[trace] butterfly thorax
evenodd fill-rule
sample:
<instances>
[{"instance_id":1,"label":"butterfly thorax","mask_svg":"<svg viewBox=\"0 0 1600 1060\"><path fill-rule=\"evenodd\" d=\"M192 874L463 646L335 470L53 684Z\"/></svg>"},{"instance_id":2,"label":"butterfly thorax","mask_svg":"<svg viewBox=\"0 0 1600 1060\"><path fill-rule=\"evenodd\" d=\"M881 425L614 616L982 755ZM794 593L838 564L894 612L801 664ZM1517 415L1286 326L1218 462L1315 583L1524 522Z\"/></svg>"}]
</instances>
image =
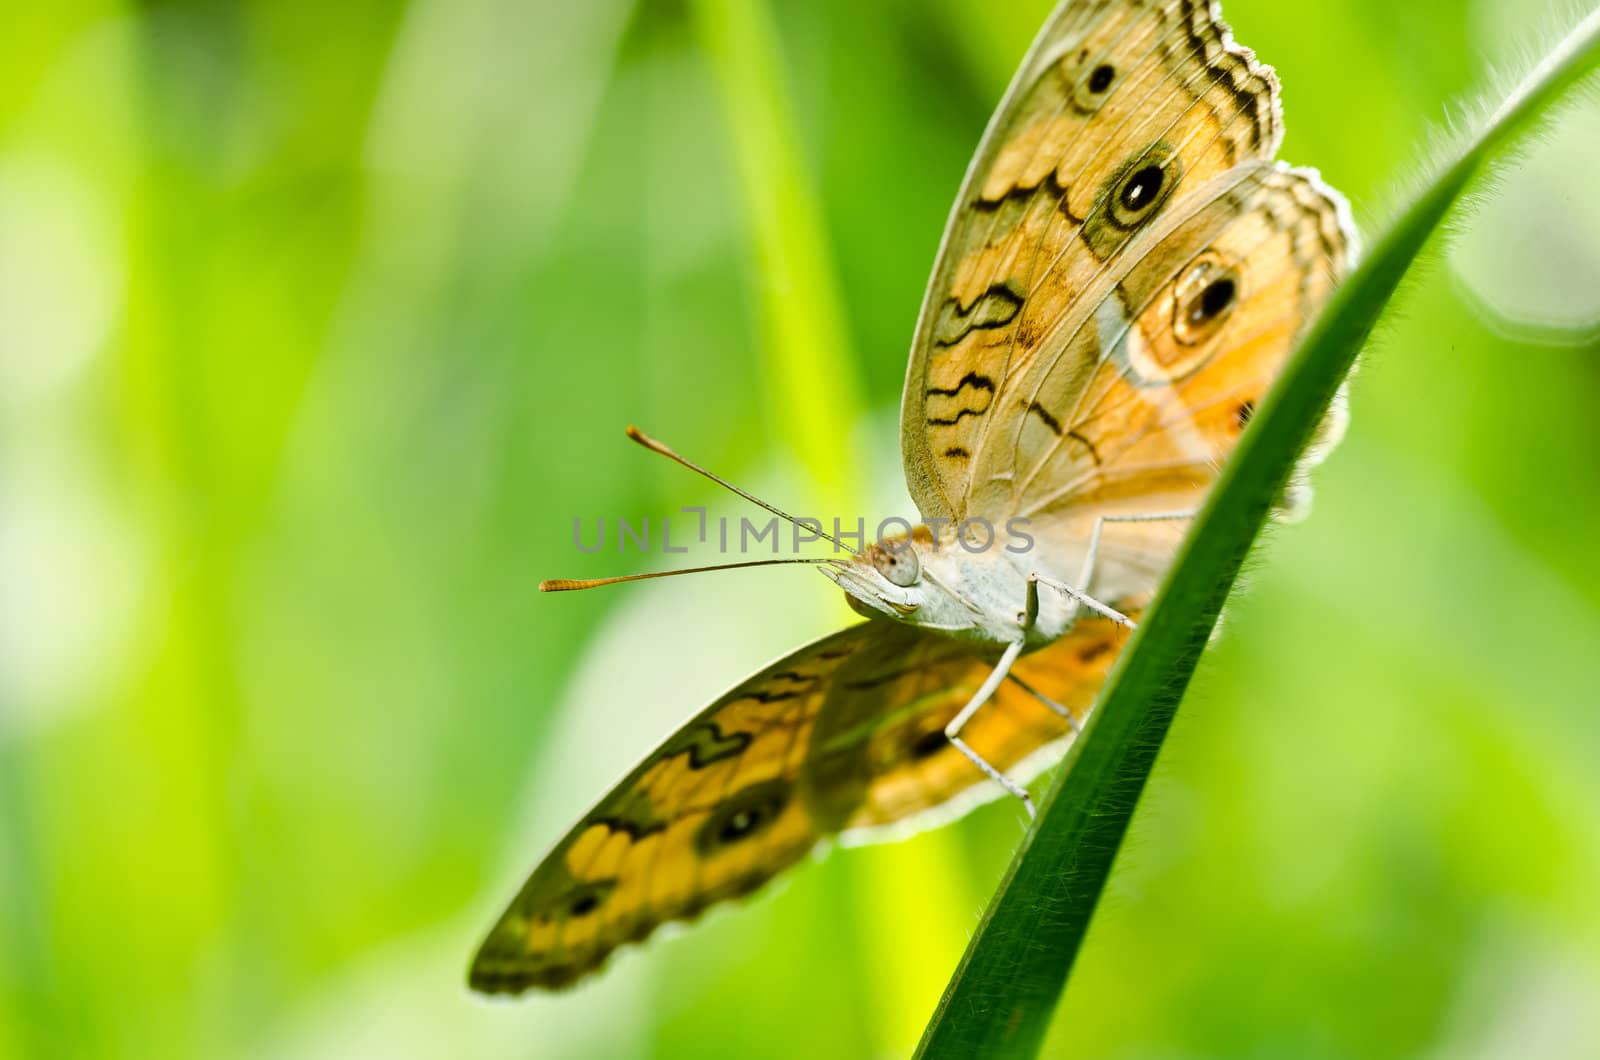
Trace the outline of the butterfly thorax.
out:
<instances>
[{"instance_id":1,"label":"butterfly thorax","mask_svg":"<svg viewBox=\"0 0 1600 1060\"><path fill-rule=\"evenodd\" d=\"M1076 613L1069 600L1047 591L1040 593L1036 615L1030 620L1027 610L1030 558L1028 552L1003 540L964 540L948 528L937 534L922 524L904 536L872 544L856 560L836 568L824 568L824 572L845 590L847 601L856 612L870 618L886 618L964 640L1002 646L1023 638L1031 650L1054 641L1070 630Z\"/></svg>"}]
</instances>

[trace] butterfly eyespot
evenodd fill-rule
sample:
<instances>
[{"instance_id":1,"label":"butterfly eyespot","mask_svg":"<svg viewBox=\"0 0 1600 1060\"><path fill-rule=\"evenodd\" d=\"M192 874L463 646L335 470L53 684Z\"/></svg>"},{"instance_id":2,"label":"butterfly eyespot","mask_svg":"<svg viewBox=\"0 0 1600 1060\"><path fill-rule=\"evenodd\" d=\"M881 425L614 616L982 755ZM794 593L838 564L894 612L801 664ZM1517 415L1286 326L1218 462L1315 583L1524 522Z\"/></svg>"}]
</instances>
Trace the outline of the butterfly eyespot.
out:
<instances>
[{"instance_id":1,"label":"butterfly eyespot","mask_svg":"<svg viewBox=\"0 0 1600 1060\"><path fill-rule=\"evenodd\" d=\"M1091 53L1085 48L1074 57L1064 58L1056 68L1056 75L1069 105L1083 115L1093 115L1104 105L1117 78L1117 69L1113 64L1101 62L1090 67Z\"/></svg>"},{"instance_id":2,"label":"butterfly eyespot","mask_svg":"<svg viewBox=\"0 0 1600 1060\"><path fill-rule=\"evenodd\" d=\"M1184 273L1174 291L1173 329L1176 337L1181 344L1193 346L1211 338L1238 305L1241 296L1242 282L1239 270L1219 253L1207 252L1195 260Z\"/></svg>"},{"instance_id":3,"label":"butterfly eyespot","mask_svg":"<svg viewBox=\"0 0 1600 1060\"><path fill-rule=\"evenodd\" d=\"M606 901L619 882L615 879L606 879L576 885L558 901L557 907L570 917L579 918L592 914Z\"/></svg>"},{"instance_id":4,"label":"butterfly eyespot","mask_svg":"<svg viewBox=\"0 0 1600 1060\"><path fill-rule=\"evenodd\" d=\"M1224 277L1209 284L1198 298L1191 302L1188 313L1191 324L1199 324L1214 318L1230 307L1235 296L1237 287L1233 279Z\"/></svg>"},{"instance_id":5,"label":"butterfly eyespot","mask_svg":"<svg viewBox=\"0 0 1600 1060\"><path fill-rule=\"evenodd\" d=\"M1172 195L1182 176L1181 162L1175 152L1165 143L1156 143L1127 162L1103 186L1105 220L1112 226L1113 231L1099 235L1099 240L1113 239L1115 245L1125 238L1115 231L1125 233L1146 224Z\"/></svg>"},{"instance_id":6,"label":"butterfly eyespot","mask_svg":"<svg viewBox=\"0 0 1600 1060\"><path fill-rule=\"evenodd\" d=\"M923 760L934 756L949 746L949 740L943 730L935 729L924 733L911 743L908 749L908 755L913 760Z\"/></svg>"},{"instance_id":7,"label":"butterfly eyespot","mask_svg":"<svg viewBox=\"0 0 1600 1060\"><path fill-rule=\"evenodd\" d=\"M726 848L758 835L772 825L782 813L790 797L790 786L782 780L771 780L752 785L732 796L707 819L696 835L696 847L702 856L711 856Z\"/></svg>"},{"instance_id":8,"label":"butterfly eyespot","mask_svg":"<svg viewBox=\"0 0 1600 1060\"><path fill-rule=\"evenodd\" d=\"M1146 208L1159 196L1164 180L1164 171L1158 165L1149 165L1137 171L1123 187L1119 197L1122 207L1129 212L1137 212Z\"/></svg>"}]
</instances>

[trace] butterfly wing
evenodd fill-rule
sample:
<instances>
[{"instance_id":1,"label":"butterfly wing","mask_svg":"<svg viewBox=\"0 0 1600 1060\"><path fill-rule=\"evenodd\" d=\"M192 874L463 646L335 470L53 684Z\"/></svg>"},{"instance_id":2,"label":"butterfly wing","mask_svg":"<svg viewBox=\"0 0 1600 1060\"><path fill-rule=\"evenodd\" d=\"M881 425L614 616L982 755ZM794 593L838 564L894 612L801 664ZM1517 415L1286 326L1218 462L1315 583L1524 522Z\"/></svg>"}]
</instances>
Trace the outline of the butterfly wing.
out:
<instances>
[{"instance_id":1,"label":"butterfly wing","mask_svg":"<svg viewBox=\"0 0 1600 1060\"><path fill-rule=\"evenodd\" d=\"M1236 46L1208 0L1066 0L1051 17L1025 59L983 139L955 204L919 320L902 405L902 445L910 490L924 517L955 519L1003 512L1010 498L987 482L974 498L973 469L992 440L995 424L1031 415L1047 426L1050 420L1017 399L1020 379L1068 319L1091 310L1130 242L1186 193L1240 164L1273 157L1282 133L1276 79L1247 49Z\"/></svg>"},{"instance_id":2,"label":"butterfly wing","mask_svg":"<svg viewBox=\"0 0 1600 1060\"><path fill-rule=\"evenodd\" d=\"M826 819L854 839L874 839L948 820L1003 793L945 738L944 730L992 671L996 655L899 625L900 632L866 646L846 665L816 724L806 765L808 793ZM1096 615L1079 620L1064 637L1019 659L989 702L962 727L961 739L996 768L1022 784L1059 759L1092 708L1096 696L1128 633L1124 627ZM1118 601L1134 617L1141 613L1136 601ZM1038 697L1043 696L1070 714L1067 718Z\"/></svg>"},{"instance_id":3,"label":"butterfly wing","mask_svg":"<svg viewBox=\"0 0 1600 1060\"><path fill-rule=\"evenodd\" d=\"M892 622L868 622L812 643L768 667L727 693L653 752L571 830L540 863L484 941L468 974L471 987L489 994L563 988L598 969L617 946L642 939L664 922L693 918L713 903L744 895L806 856L825 836L842 831L872 830L998 791L943 736L943 729L993 666L993 658L972 646ZM962 733L994 765L1026 775L1058 757L1076 727L1011 681ZM1015 670L1030 686L1081 717L1085 716L1125 633L1112 624L1089 619L1062 640L1019 661Z\"/></svg>"},{"instance_id":4,"label":"butterfly wing","mask_svg":"<svg viewBox=\"0 0 1600 1060\"><path fill-rule=\"evenodd\" d=\"M819 640L772 664L723 696L657 748L574 826L537 867L481 946L468 975L472 988L489 993L561 988L596 970L619 944L645 937L662 922L692 918L712 903L746 893L811 852L825 828L798 790L811 730L841 667L874 640L875 626L867 623Z\"/></svg>"},{"instance_id":5,"label":"butterfly wing","mask_svg":"<svg viewBox=\"0 0 1600 1060\"><path fill-rule=\"evenodd\" d=\"M974 475L1009 515L1028 518L1034 534L1060 545L1036 556L1041 572L1072 579L1097 517L1197 510L1307 324L1315 318L1348 266L1350 252L1344 203L1309 172L1251 163L1230 171L1183 199L1167 216L1130 240L1116 283L1105 287L1093 313L1063 332L1016 383L1016 402L1040 411L996 426ZM1103 538L1093 589L1112 598L1153 585L1162 576L1181 537L1181 523L1121 525ZM1342 403L1325 423L1320 444L1306 461L1313 463L1342 427Z\"/></svg>"}]
</instances>

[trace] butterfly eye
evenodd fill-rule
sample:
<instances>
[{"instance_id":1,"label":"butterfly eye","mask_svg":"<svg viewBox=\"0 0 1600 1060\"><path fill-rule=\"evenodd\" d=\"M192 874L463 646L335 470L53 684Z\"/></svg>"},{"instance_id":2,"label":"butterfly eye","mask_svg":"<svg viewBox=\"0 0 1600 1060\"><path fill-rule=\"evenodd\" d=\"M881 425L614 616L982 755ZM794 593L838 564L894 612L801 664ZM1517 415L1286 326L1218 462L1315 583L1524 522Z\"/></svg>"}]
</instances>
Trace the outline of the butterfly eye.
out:
<instances>
[{"instance_id":1,"label":"butterfly eye","mask_svg":"<svg viewBox=\"0 0 1600 1060\"><path fill-rule=\"evenodd\" d=\"M916 584L920 577L920 564L915 551L909 542L902 542L897 549L879 547L872 550L871 560L875 569L894 585L901 587L910 587Z\"/></svg>"}]
</instances>

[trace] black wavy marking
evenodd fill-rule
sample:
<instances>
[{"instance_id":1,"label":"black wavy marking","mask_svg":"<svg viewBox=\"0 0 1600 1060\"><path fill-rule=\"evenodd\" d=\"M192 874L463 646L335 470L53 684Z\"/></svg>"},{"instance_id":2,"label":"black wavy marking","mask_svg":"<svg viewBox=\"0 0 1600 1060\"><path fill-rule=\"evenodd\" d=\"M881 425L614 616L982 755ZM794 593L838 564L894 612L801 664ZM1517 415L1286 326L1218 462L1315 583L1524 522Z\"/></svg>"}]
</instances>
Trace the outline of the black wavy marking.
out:
<instances>
[{"instance_id":1,"label":"black wavy marking","mask_svg":"<svg viewBox=\"0 0 1600 1060\"><path fill-rule=\"evenodd\" d=\"M1090 440L1075 429L1064 432L1058 419L1038 402L1034 401L1027 408L1028 413L1036 415L1040 420L1054 435L1071 439L1081 444L1088 452L1097 467L1103 462L1096 448Z\"/></svg>"},{"instance_id":2,"label":"black wavy marking","mask_svg":"<svg viewBox=\"0 0 1600 1060\"><path fill-rule=\"evenodd\" d=\"M969 372L957 384L954 388L929 388L926 393L930 396L955 397L968 388L976 391L987 392L990 396L990 404L995 390L995 383L988 377L975 372ZM961 409L951 416L945 417L927 417L928 424L939 426L952 426L965 416L978 416L988 411L989 402L982 407L970 406Z\"/></svg>"},{"instance_id":3,"label":"black wavy marking","mask_svg":"<svg viewBox=\"0 0 1600 1060\"><path fill-rule=\"evenodd\" d=\"M1056 197L1058 209L1069 222L1081 225L1084 219L1073 216L1068 206L1067 188L1061 184L1056 171L1049 169L1039 183L1031 185L1014 185L997 198L984 198L981 193L971 201L970 208L979 213L995 213L1008 202L1025 204L1041 193Z\"/></svg>"},{"instance_id":4,"label":"black wavy marking","mask_svg":"<svg viewBox=\"0 0 1600 1060\"><path fill-rule=\"evenodd\" d=\"M1264 114L1261 105L1261 97L1246 84L1241 85L1235 75L1259 81L1262 94L1271 94L1270 81L1250 69L1249 60L1240 55L1223 50L1218 63L1209 62L1207 33L1196 28L1196 14L1202 15L1201 24L1211 37L1211 43L1221 44L1221 30L1210 17L1209 3L1202 9L1203 0L1182 0L1180 16L1192 55L1212 82L1229 94L1250 119L1251 148L1260 149L1274 122L1270 106Z\"/></svg>"},{"instance_id":5,"label":"black wavy marking","mask_svg":"<svg viewBox=\"0 0 1600 1060\"><path fill-rule=\"evenodd\" d=\"M1007 281L993 283L969 305L963 307L955 297L948 298L941 309L934 342L935 347L948 348L958 344L974 331L997 329L1005 326L1015 319L1024 304L1023 296L1012 289ZM957 330L950 330L950 324L960 325Z\"/></svg>"},{"instance_id":6,"label":"black wavy marking","mask_svg":"<svg viewBox=\"0 0 1600 1060\"><path fill-rule=\"evenodd\" d=\"M954 388L945 388L929 387L926 393L930 395L955 396L963 389L969 386L975 389L988 391L992 393L995 389L995 385L991 378L975 372L968 372L958 383Z\"/></svg>"},{"instance_id":7,"label":"black wavy marking","mask_svg":"<svg viewBox=\"0 0 1600 1060\"><path fill-rule=\"evenodd\" d=\"M739 731L725 737L715 721L708 721L682 733L663 753L663 758L687 753L691 769L700 770L714 763L741 753L751 742L750 734Z\"/></svg>"},{"instance_id":8,"label":"black wavy marking","mask_svg":"<svg viewBox=\"0 0 1600 1060\"><path fill-rule=\"evenodd\" d=\"M1205 78L1223 90L1248 118L1251 150L1259 150L1279 124L1270 103L1274 85L1269 76L1252 70L1248 58L1223 48L1220 26L1211 19L1209 0L1179 0L1178 9L1168 14L1176 16L1186 40L1177 45L1162 45L1163 56L1183 48L1200 67ZM1061 182L1055 169L1051 168L1033 185L1014 184L998 197L986 197L980 192L969 201L969 209L981 213L994 213L1010 202L1025 204L1041 193L1055 196L1060 213L1075 226L1083 226L1087 219L1076 217L1069 208L1067 189ZM1223 143L1232 166L1236 153L1232 142L1224 138ZM1210 45L1216 45L1220 52L1215 63L1209 52ZM1079 56L1080 63L1088 58L1086 49ZM1091 76L1091 90L1100 69Z\"/></svg>"},{"instance_id":9,"label":"black wavy marking","mask_svg":"<svg viewBox=\"0 0 1600 1060\"><path fill-rule=\"evenodd\" d=\"M1027 408L1028 413L1036 415L1049 430L1058 437L1066 437L1082 444L1098 467L1102 462L1095 445L1075 429L1064 432L1058 419L1038 402L1034 400Z\"/></svg>"},{"instance_id":10,"label":"black wavy marking","mask_svg":"<svg viewBox=\"0 0 1600 1060\"><path fill-rule=\"evenodd\" d=\"M1103 462L1098 450L1090 440L1076 430L1066 432L1065 437L1075 440L1084 446L1096 466L1102 466Z\"/></svg>"},{"instance_id":11,"label":"black wavy marking","mask_svg":"<svg viewBox=\"0 0 1600 1060\"><path fill-rule=\"evenodd\" d=\"M753 700L762 704L769 704L797 698L810 688L803 689L780 691L774 691L760 690L743 693L739 698Z\"/></svg>"},{"instance_id":12,"label":"black wavy marking","mask_svg":"<svg viewBox=\"0 0 1600 1060\"><path fill-rule=\"evenodd\" d=\"M927 424L935 426L953 426L966 416L978 416L984 414L988 409L964 408L951 417L928 417Z\"/></svg>"},{"instance_id":13,"label":"black wavy marking","mask_svg":"<svg viewBox=\"0 0 1600 1060\"><path fill-rule=\"evenodd\" d=\"M1061 424L1058 419L1037 401L1033 401L1028 407L1028 412L1037 416L1041 421L1053 434L1060 436L1062 432Z\"/></svg>"},{"instance_id":14,"label":"black wavy marking","mask_svg":"<svg viewBox=\"0 0 1600 1060\"><path fill-rule=\"evenodd\" d=\"M636 819L618 816L598 816L589 820L586 826L601 826L613 833L627 834L632 840L637 841L645 837L665 830L668 822L658 819Z\"/></svg>"}]
</instances>

